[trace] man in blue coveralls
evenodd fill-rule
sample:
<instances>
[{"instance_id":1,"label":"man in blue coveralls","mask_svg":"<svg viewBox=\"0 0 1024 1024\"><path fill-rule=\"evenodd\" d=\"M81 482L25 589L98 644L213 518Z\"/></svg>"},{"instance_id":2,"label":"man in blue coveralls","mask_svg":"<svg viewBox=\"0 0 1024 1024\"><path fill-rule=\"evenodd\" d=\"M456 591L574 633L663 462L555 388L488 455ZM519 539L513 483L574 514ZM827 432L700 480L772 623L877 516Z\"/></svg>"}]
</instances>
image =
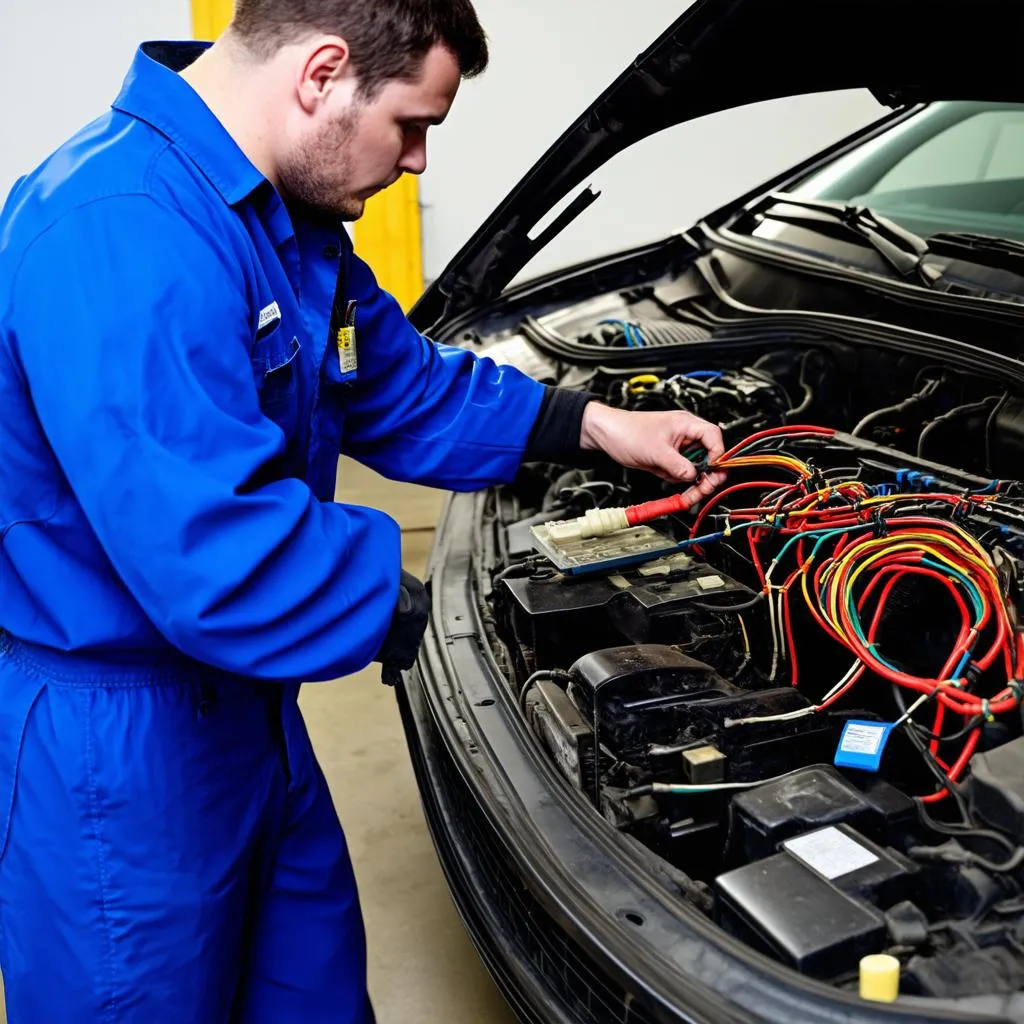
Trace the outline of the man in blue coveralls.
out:
<instances>
[{"instance_id":1,"label":"man in blue coveralls","mask_svg":"<svg viewBox=\"0 0 1024 1024\"><path fill-rule=\"evenodd\" d=\"M216 44L143 44L111 109L16 184L0 216L0 916L0 956L12 1024L271 1022L282 1024L370 1022L362 918L344 839L297 706L299 683L348 675L375 660L408 666L423 628L400 613L400 533L386 514L332 501L340 450L392 478L463 491L510 479L523 459L572 459L581 449L602 449L621 463L692 483L696 474L679 449L697 440L715 457L723 450L717 429L684 413L626 413L538 383L513 370L421 338L353 251L341 222L359 217L366 199L405 173L423 172L427 128L445 119L462 78L484 70L488 48L469 0L239 0L234 24ZM340 270L346 321L355 320L355 351L328 343L328 322ZM689 491L694 502L721 482L713 473Z\"/></svg>"}]
</instances>

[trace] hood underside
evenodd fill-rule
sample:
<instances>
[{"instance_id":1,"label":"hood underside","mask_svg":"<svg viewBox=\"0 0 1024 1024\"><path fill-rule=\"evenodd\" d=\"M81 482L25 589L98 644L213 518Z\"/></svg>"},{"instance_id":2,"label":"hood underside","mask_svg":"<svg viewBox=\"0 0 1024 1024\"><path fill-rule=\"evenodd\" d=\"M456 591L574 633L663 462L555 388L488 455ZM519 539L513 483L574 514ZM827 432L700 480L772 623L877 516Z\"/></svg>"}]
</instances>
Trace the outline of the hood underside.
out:
<instances>
[{"instance_id":1,"label":"hood underside","mask_svg":"<svg viewBox=\"0 0 1024 1024\"><path fill-rule=\"evenodd\" d=\"M410 315L421 329L497 296L555 234L597 197L587 189L543 232L532 240L529 233L574 187L627 147L670 126L735 107L783 97L857 88L868 88L879 101L896 110L920 102L955 99L1017 101L1024 97L1018 59L1024 48L1024 5L1016 0L803 0L698 0L579 117L502 202L421 299Z\"/></svg>"}]
</instances>

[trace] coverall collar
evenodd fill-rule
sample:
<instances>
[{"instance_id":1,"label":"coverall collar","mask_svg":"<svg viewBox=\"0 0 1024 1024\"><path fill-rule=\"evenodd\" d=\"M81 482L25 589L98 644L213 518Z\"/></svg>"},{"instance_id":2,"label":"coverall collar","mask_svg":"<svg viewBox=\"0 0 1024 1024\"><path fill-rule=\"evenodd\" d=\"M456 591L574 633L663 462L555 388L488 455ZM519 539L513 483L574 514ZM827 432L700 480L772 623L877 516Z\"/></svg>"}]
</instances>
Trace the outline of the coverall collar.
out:
<instances>
[{"instance_id":1,"label":"coverall collar","mask_svg":"<svg viewBox=\"0 0 1024 1024\"><path fill-rule=\"evenodd\" d=\"M211 44L204 42L145 42L138 48L119 95L113 104L114 109L147 122L173 142L191 159L230 205L240 202L266 181L203 100L178 73L194 61Z\"/></svg>"}]
</instances>

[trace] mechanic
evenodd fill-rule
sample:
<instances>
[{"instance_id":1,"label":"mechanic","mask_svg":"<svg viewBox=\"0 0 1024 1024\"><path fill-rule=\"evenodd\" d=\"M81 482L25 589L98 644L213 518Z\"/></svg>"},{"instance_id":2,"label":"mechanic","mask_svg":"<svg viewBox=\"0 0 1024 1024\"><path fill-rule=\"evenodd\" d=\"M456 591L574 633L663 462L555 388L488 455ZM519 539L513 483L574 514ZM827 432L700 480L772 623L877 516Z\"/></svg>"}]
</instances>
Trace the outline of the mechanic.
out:
<instances>
[{"instance_id":1,"label":"mechanic","mask_svg":"<svg viewBox=\"0 0 1024 1024\"><path fill-rule=\"evenodd\" d=\"M425 622L422 584L401 571L399 527L382 512L333 501L338 455L343 451L392 479L466 491L509 480L523 459L571 460L588 448L689 486L693 502L722 483L720 473L700 476L679 450L697 441L713 460L723 451L719 429L684 413L627 413L539 384L513 369L422 338L352 250L343 222L357 219L371 194L426 166L426 131L447 116L462 79L485 69L488 45L469 0L239 0L233 24L216 43L142 44L113 107L15 185L0 218L0 689L0 955L11 1024L102 1022L369 1022L363 924L346 843L296 703L300 682L339 678L380 660L390 676L412 664Z\"/></svg>"}]
</instances>

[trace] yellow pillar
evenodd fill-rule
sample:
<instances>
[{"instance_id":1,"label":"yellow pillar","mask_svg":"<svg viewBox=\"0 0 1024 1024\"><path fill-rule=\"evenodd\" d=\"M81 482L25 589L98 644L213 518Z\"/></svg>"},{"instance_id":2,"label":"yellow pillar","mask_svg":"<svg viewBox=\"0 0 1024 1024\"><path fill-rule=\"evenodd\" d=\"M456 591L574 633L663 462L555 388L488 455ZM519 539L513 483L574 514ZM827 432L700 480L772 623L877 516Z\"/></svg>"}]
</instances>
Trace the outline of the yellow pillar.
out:
<instances>
[{"instance_id":1,"label":"yellow pillar","mask_svg":"<svg viewBox=\"0 0 1024 1024\"><path fill-rule=\"evenodd\" d=\"M355 249L373 269L382 287L394 295L404 310L408 311L423 291L423 280L420 213L417 178L406 174L391 187L375 196L367 203L364 215L355 225Z\"/></svg>"},{"instance_id":2,"label":"yellow pillar","mask_svg":"<svg viewBox=\"0 0 1024 1024\"><path fill-rule=\"evenodd\" d=\"M374 197L368 202L364 216L356 223L354 231L356 251L373 269L381 286L395 296L404 309L408 310L423 291L421 225L417 179L406 174L395 185ZM194 37L201 40L214 40L231 20L234 0L192 0L192 21Z\"/></svg>"},{"instance_id":3,"label":"yellow pillar","mask_svg":"<svg viewBox=\"0 0 1024 1024\"><path fill-rule=\"evenodd\" d=\"M230 21L233 14L233 0L192 0L192 23L194 37L199 40L213 40L219 35Z\"/></svg>"}]
</instances>

